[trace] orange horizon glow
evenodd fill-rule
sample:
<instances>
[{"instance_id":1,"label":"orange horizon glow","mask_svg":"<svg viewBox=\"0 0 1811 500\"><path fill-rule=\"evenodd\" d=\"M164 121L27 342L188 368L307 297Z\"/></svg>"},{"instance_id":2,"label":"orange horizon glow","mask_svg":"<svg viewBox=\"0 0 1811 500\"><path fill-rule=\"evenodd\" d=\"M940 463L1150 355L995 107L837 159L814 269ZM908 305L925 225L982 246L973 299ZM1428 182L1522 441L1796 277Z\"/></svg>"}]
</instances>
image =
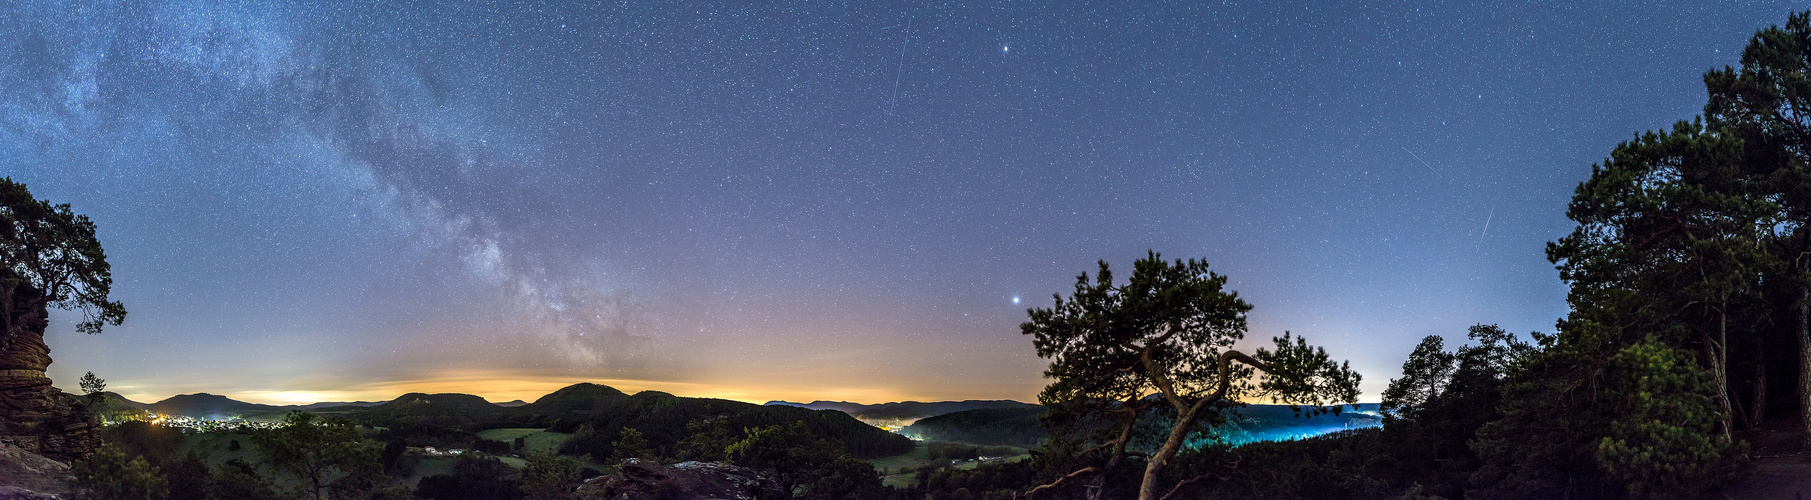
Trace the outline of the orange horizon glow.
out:
<instances>
[{"instance_id":1,"label":"orange horizon glow","mask_svg":"<svg viewBox=\"0 0 1811 500\"><path fill-rule=\"evenodd\" d=\"M166 389L138 386L115 391L125 398L142 403L153 403L180 394L210 393L249 403L283 406L311 404L321 402L353 402L390 401L409 393L452 393L476 395L494 404L518 400L531 403L548 394L575 384L590 383L608 386L629 394L647 391L659 391L683 397L723 399L758 404L779 400L805 403L822 400L874 404L907 401L941 401L950 399L889 389L783 387L647 380L520 376L496 377L456 377L376 382L332 389L210 390ZM960 398L965 399L1010 399L1035 403L1035 398L1002 397L998 398Z\"/></svg>"},{"instance_id":2,"label":"orange horizon glow","mask_svg":"<svg viewBox=\"0 0 1811 500\"><path fill-rule=\"evenodd\" d=\"M146 390L117 391L123 397L140 403L154 403L179 394L209 393L224 396L242 402L280 406L304 405L322 402L377 402L390 401L409 393L441 394L448 393L476 395L494 404L519 400L531 403L548 394L575 384L590 383L612 387L630 395L645 391L659 391L682 397L722 399L757 404L778 400L803 403L818 401L841 401L862 404L878 404L909 401L927 402L966 399L1007 399L1036 404L1036 397L973 398L951 398L865 388L826 389L791 387L747 387L705 383L619 379L581 379L518 376L506 378L456 378L378 382L337 390L267 390L163 392ZM1254 404L1283 404L1267 399L1247 402Z\"/></svg>"}]
</instances>

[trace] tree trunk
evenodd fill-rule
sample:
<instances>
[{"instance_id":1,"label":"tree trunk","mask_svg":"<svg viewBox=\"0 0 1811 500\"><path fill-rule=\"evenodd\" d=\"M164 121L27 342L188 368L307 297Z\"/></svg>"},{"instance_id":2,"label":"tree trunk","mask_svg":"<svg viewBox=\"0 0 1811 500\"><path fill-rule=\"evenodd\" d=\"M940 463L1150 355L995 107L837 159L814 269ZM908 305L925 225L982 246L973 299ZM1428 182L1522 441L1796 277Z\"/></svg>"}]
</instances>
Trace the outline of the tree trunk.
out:
<instances>
[{"instance_id":1,"label":"tree trunk","mask_svg":"<svg viewBox=\"0 0 1811 500\"><path fill-rule=\"evenodd\" d=\"M1127 421L1122 425L1121 430L1115 445L1111 451L1111 455L1101 472L1088 483L1087 500L1100 500L1105 491L1105 482L1112 471L1116 470L1125 457L1125 449L1130 440L1132 431L1136 424L1138 415L1142 410L1132 412L1126 417Z\"/></svg>"},{"instance_id":2,"label":"tree trunk","mask_svg":"<svg viewBox=\"0 0 1811 500\"><path fill-rule=\"evenodd\" d=\"M1145 470L1139 493L1139 500L1156 500L1162 496L1157 481L1161 472L1179 451L1189 433L1193 428L1199 416L1199 411L1208 405L1198 404L1185 410L1179 409L1177 419L1166 441L1159 451L1151 456Z\"/></svg>"},{"instance_id":3,"label":"tree trunk","mask_svg":"<svg viewBox=\"0 0 1811 500\"><path fill-rule=\"evenodd\" d=\"M1727 301L1724 301L1718 311L1719 321L1716 339L1706 338L1704 342L1705 357L1709 360L1710 366L1716 381L1716 391L1714 395L1719 408L1719 423L1725 444L1732 441L1732 422L1734 415L1728 387L1727 358L1726 344L1727 340Z\"/></svg>"},{"instance_id":4,"label":"tree trunk","mask_svg":"<svg viewBox=\"0 0 1811 500\"><path fill-rule=\"evenodd\" d=\"M1767 395L1766 362L1758 347L1755 356L1756 360L1753 368L1754 376L1754 387L1749 420L1751 428L1760 428L1765 422L1766 396ZM1758 339L1756 345L1761 344Z\"/></svg>"},{"instance_id":5,"label":"tree trunk","mask_svg":"<svg viewBox=\"0 0 1811 500\"><path fill-rule=\"evenodd\" d=\"M1797 378L1797 394L1800 405L1800 429L1804 431L1803 442L1806 448L1811 448L1811 316L1811 289L1811 284L1801 283L1796 310L1796 335L1799 345L1799 366L1800 372Z\"/></svg>"},{"instance_id":6,"label":"tree trunk","mask_svg":"<svg viewBox=\"0 0 1811 500\"><path fill-rule=\"evenodd\" d=\"M1718 348L1713 341L1706 339L1703 344L1704 355L1709 361L1713 374L1717 381L1714 397L1718 406L1719 413L1718 423L1725 443L1732 441L1732 418L1734 414L1729 397L1726 370Z\"/></svg>"}]
</instances>

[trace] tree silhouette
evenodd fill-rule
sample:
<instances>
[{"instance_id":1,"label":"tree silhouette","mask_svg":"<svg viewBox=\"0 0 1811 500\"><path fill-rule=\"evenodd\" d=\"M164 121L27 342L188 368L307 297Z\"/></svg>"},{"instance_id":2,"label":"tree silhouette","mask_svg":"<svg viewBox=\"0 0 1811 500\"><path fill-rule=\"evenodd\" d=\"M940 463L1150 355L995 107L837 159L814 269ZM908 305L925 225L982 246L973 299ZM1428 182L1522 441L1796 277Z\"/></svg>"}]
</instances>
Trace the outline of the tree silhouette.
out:
<instances>
[{"instance_id":1,"label":"tree silhouette","mask_svg":"<svg viewBox=\"0 0 1811 500\"><path fill-rule=\"evenodd\" d=\"M337 417L318 417L311 413L297 411L289 414L282 426L253 434L252 439L264 456L265 463L277 471L295 478L310 498L321 499L327 498L327 493L336 486L334 478L356 478L378 474L381 446L362 438L353 423Z\"/></svg>"},{"instance_id":2,"label":"tree silhouette","mask_svg":"<svg viewBox=\"0 0 1811 500\"><path fill-rule=\"evenodd\" d=\"M112 280L105 254L95 236L95 226L86 216L73 214L68 204L54 205L46 200L35 200L24 185L7 178L0 178L0 265L0 316L5 331L0 333L0 349L8 348L16 338L34 331L41 336L50 308L82 311L85 319L76 326L83 333L99 333L104 325L119 325L127 314L121 303L108 300Z\"/></svg>"},{"instance_id":3,"label":"tree silhouette","mask_svg":"<svg viewBox=\"0 0 1811 500\"><path fill-rule=\"evenodd\" d=\"M1791 326L1797 344L1797 398L1800 408L1800 426L1805 432L1805 445L1811 448L1811 258L1805 257L1811 253L1811 115L1811 23L1811 11L1792 14L1784 27L1776 26L1755 33L1744 51L1739 69L1726 67L1703 76L1710 97L1703 111L1707 127L1740 143L1741 168L1730 172L1745 187L1750 198L1768 201L1763 228L1758 234L1762 248L1772 256L1772 264L1762 271L1785 284L1778 292L1789 305L1790 315L1778 323Z\"/></svg>"},{"instance_id":4,"label":"tree silhouette","mask_svg":"<svg viewBox=\"0 0 1811 500\"><path fill-rule=\"evenodd\" d=\"M90 371L88 372L80 379L79 384L85 395L92 397L104 391L107 383Z\"/></svg>"},{"instance_id":5,"label":"tree silhouette","mask_svg":"<svg viewBox=\"0 0 1811 500\"><path fill-rule=\"evenodd\" d=\"M1245 314L1252 307L1224 288L1227 278L1210 271L1207 262L1197 260L1166 262L1152 252L1136 263L1128 283L1116 285L1105 260L1092 283L1086 274L1079 276L1070 299L1056 296L1054 308L1029 310L1030 321L1021 325L1022 333L1033 336L1038 355L1053 360L1044 375L1055 380L1038 396L1059 426L1069 430L1096 427L1092 422L1109 421L1111 431L1093 451L1105 450L1104 464L1082 468L1051 484L1035 488L1027 494L1035 497L1074 481L1091 481L1091 495L1100 495L1100 484L1133 453L1128 449L1141 413L1166 405L1172 413L1169 432L1146 461L1139 496L1141 500L1159 499L1159 476L1204 418L1217 418L1219 409L1239 406L1245 397L1267 397L1290 404L1356 403L1360 376L1345 365L1332 362L1325 351L1287 333L1274 341L1274 349L1258 348L1251 356L1230 348L1246 334Z\"/></svg>"}]
</instances>

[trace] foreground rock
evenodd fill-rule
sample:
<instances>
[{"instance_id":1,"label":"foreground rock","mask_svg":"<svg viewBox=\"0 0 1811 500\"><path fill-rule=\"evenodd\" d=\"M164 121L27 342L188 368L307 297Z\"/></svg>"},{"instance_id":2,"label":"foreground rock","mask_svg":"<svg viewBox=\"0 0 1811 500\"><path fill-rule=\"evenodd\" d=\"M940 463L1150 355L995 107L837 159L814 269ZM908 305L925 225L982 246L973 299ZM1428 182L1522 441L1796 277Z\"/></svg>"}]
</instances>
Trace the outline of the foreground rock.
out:
<instances>
[{"instance_id":1,"label":"foreground rock","mask_svg":"<svg viewBox=\"0 0 1811 500\"><path fill-rule=\"evenodd\" d=\"M586 500L702 500L706 499L751 500L779 499L788 497L775 481L747 468L713 462L683 462L669 466L650 461L631 459L622 464L617 473L591 479L578 489L579 498Z\"/></svg>"},{"instance_id":2,"label":"foreground rock","mask_svg":"<svg viewBox=\"0 0 1811 500\"><path fill-rule=\"evenodd\" d=\"M99 445L99 422L77 398L53 387L44 371L51 362L48 348L43 341L44 321L39 321L22 330L0 353L0 442L52 459L67 462L83 459Z\"/></svg>"},{"instance_id":3,"label":"foreground rock","mask_svg":"<svg viewBox=\"0 0 1811 500\"><path fill-rule=\"evenodd\" d=\"M73 492L70 486L72 476L68 464L49 459L6 444L0 444L0 500L57 498L56 494L66 496Z\"/></svg>"}]
</instances>

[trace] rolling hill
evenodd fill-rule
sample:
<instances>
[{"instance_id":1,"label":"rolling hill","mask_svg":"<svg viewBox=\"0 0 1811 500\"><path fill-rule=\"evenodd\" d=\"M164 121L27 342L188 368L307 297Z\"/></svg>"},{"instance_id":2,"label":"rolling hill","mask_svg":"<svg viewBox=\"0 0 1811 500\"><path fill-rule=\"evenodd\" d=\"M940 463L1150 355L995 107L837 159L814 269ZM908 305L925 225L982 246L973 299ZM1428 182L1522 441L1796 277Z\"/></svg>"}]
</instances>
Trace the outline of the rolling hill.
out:
<instances>
[{"instance_id":1,"label":"rolling hill","mask_svg":"<svg viewBox=\"0 0 1811 500\"><path fill-rule=\"evenodd\" d=\"M222 396L205 393L198 393L174 396L158 402L146 405L145 409L163 415L176 415L194 418L217 419L253 414L266 414L286 411L283 407L242 402Z\"/></svg>"}]
</instances>

